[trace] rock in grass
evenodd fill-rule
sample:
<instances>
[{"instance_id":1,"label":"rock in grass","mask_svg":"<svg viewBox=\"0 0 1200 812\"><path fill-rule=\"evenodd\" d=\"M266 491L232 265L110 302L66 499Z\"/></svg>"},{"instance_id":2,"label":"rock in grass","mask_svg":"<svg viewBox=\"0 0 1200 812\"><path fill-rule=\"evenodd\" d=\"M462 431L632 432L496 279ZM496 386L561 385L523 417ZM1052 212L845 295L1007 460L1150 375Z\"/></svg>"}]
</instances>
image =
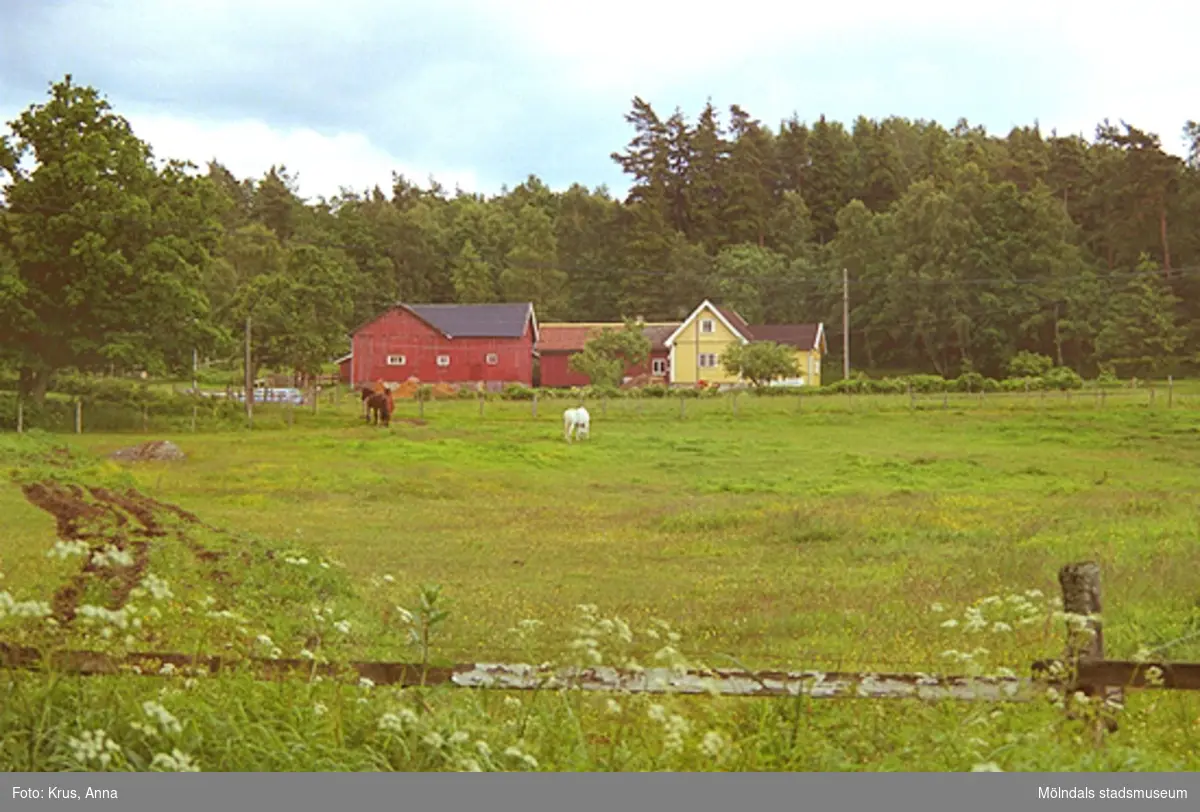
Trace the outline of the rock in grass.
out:
<instances>
[{"instance_id":1,"label":"rock in grass","mask_svg":"<svg viewBox=\"0 0 1200 812\"><path fill-rule=\"evenodd\" d=\"M179 447L171 441L149 441L136 446L121 449L109 455L111 459L126 461L175 461L184 459L185 455Z\"/></svg>"}]
</instances>

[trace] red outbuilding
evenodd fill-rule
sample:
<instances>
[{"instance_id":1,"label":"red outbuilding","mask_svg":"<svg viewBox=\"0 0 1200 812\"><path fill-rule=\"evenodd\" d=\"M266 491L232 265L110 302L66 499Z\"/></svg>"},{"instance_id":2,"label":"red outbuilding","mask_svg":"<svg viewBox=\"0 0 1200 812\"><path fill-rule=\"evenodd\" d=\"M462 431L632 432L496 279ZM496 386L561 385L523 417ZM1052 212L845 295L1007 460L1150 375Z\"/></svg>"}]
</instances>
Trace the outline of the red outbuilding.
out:
<instances>
[{"instance_id":1,"label":"red outbuilding","mask_svg":"<svg viewBox=\"0 0 1200 812\"><path fill-rule=\"evenodd\" d=\"M549 388L580 386L587 386L590 382L587 376L569 369L570 357L583 350L587 341L605 329L620 330L624 325L620 323L546 323L541 326L537 348L540 360L541 386ZM643 325L643 333L651 342L651 353L646 363L639 365L629 365L625 372L625 379L648 375L652 383L666 384L669 370L669 350L664 344L665 339L678 327L678 323L648 323Z\"/></svg>"},{"instance_id":2,"label":"red outbuilding","mask_svg":"<svg viewBox=\"0 0 1200 812\"><path fill-rule=\"evenodd\" d=\"M458 305L454 304L426 304L414 305L399 303L355 330L351 335L350 380L355 387L380 380L399 383L414 377L423 383L484 384L494 391L514 382L532 387L534 354L539 332L532 303Z\"/></svg>"}]
</instances>

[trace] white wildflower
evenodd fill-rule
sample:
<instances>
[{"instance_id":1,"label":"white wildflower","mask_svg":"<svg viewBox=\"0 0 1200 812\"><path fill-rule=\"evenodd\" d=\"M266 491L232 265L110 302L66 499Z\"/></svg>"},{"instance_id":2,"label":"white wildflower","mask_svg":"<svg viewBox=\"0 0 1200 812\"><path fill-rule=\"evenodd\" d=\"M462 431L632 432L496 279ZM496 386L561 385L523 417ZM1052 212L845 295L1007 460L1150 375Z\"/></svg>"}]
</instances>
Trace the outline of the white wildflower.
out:
<instances>
[{"instance_id":1,"label":"white wildflower","mask_svg":"<svg viewBox=\"0 0 1200 812\"><path fill-rule=\"evenodd\" d=\"M273 640L268 636L264 634L260 634L256 637L256 641L260 644L265 647L269 647L273 645Z\"/></svg>"},{"instance_id":2,"label":"white wildflower","mask_svg":"<svg viewBox=\"0 0 1200 812\"><path fill-rule=\"evenodd\" d=\"M86 731L77 739L71 736L68 740L68 745L72 750L72 757L82 765L87 765L93 762L98 762L101 768L107 768L115 755L122 752L121 748L100 728L93 731Z\"/></svg>"},{"instance_id":3,"label":"white wildflower","mask_svg":"<svg viewBox=\"0 0 1200 812\"><path fill-rule=\"evenodd\" d=\"M450 744L455 746L463 744L470 739L470 735L463 731L455 731L449 738Z\"/></svg>"},{"instance_id":4,"label":"white wildflower","mask_svg":"<svg viewBox=\"0 0 1200 812\"><path fill-rule=\"evenodd\" d=\"M322 716L326 714L328 710L327 706L320 702L316 702L313 707L314 714L318 716Z\"/></svg>"},{"instance_id":5,"label":"white wildflower","mask_svg":"<svg viewBox=\"0 0 1200 812\"><path fill-rule=\"evenodd\" d=\"M491 757L491 749L487 742L481 740L475 741L475 748L479 755L485 758Z\"/></svg>"},{"instance_id":6,"label":"white wildflower","mask_svg":"<svg viewBox=\"0 0 1200 812\"><path fill-rule=\"evenodd\" d=\"M724 755L728 748L728 744L720 733L716 731L709 731L704 735L701 745L701 750L711 758L718 759Z\"/></svg>"},{"instance_id":7,"label":"white wildflower","mask_svg":"<svg viewBox=\"0 0 1200 812\"><path fill-rule=\"evenodd\" d=\"M59 540L47 553L47 557L63 559L76 555L80 556L85 555L89 552L89 547L87 543L82 541L76 541L70 542Z\"/></svg>"},{"instance_id":8,"label":"white wildflower","mask_svg":"<svg viewBox=\"0 0 1200 812\"><path fill-rule=\"evenodd\" d=\"M620 714L622 711L621 705L611 698L607 700L606 707L607 713L614 715Z\"/></svg>"},{"instance_id":9,"label":"white wildflower","mask_svg":"<svg viewBox=\"0 0 1200 812\"><path fill-rule=\"evenodd\" d=\"M302 648L299 653L299 656L303 659L310 660L314 660L315 656L310 650L306 648Z\"/></svg>"},{"instance_id":10,"label":"white wildflower","mask_svg":"<svg viewBox=\"0 0 1200 812\"><path fill-rule=\"evenodd\" d=\"M677 714L672 714L664 723L665 732L664 741L664 748L669 752L677 752L683 749L684 737L690 730L690 723L683 717Z\"/></svg>"},{"instance_id":11,"label":"white wildflower","mask_svg":"<svg viewBox=\"0 0 1200 812\"><path fill-rule=\"evenodd\" d=\"M1013 627L1009 624L1004 622L995 622L992 627L992 631L998 633L1009 632L1013 631Z\"/></svg>"},{"instance_id":12,"label":"white wildflower","mask_svg":"<svg viewBox=\"0 0 1200 812\"><path fill-rule=\"evenodd\" d=\"M395 578L391 575L386 573L383 577L383 581L389 583L395 583Z\"/></svg>"},{"instance_id":13,"label":"white wildflower","mask_svg":"<svg viewBox=\"0 0 1200 812\"><path fill-rule=\"evenodd\" d=\"M159 600L175 597L166 581L148 572L142 581L142 583L154 599Z\"/></svg>"},{"instance_id":14,"label":"white wildflower","mask_svg":"<svg viewBox=\"0 0 1200 812\"><path fill-rule=\"evenodd\" d=\"M360 677L358 685L364 689L369 690L375 687L375 682L367 677Z\"/></svg>"},{"instance_id":15,"label":"white wildflower","mask_svg":"<svg viewBox=\"0 0 1200 812\"><path fill-rule=\"evenodd\" d=\"M504 699L505 706L514 709L518 709L522 707L520 699L510 696L506 696Z\"/></svg>"},{"instance_id":16,"label":"white wildflower","mask_svg":"<svg viewBox=\"0 0 1200 812\"><path fill-rule=\"evenodd\" d=\"M1004 772L998 765L993 762L987 762L974 765L971 772Z\"/></svg>"},{"instance_id":17,"label":"white wildflower","mask_svg":"<svg viewBox=\"0 0 1200 812\"><path fill-rule=\"evenodd\" d=\"M952 618L945 621L940 624L942 628L954 628L958 626L958 620L953 618Z\"/></svg>"},{"instance_id":18,"label":"white wildflower","mask_svg":"<svg viewBox=\"0 0 1200 812\"><path fill-rule=\"evenodd\" d=\"M164 732L173 733L178 733L182 732L182 726L178 719L168 711L165 707L158 703L150 701L145 701L142 706L144 713L151 718L157 721Z\"/></svg>"},{"instance_id":19,"label":"white wildflower","mask_svg":"<svg viewBox=\"0 0 1200 812\"><path fill-rule=\"evenodd\" d=\"M666 710L661 704L652 704L648 711L648 715L651 720L662 723L666 721Z\"/></svg>"},{"instance_id":20,"label":"white wildflower","mask_svg":"<svg viewBox=\"0 0 1200 812\"><path fill-rule=\"evenodd\" d=\"M421 740L430 747L434 749L440 749L445 743L445 741L441 734L436 731L431 731Z\"/></svg>"},{"instance_id":21,"label":"white wildflower","mask_svg":"<svg viewBox=\"0 0 1200 812\"><path fill-rule=\"evenodd\" d=\"M460 763L463 771L470 772L482 772L482 768L476 760L468 758L462 760Z\"/></svg>"},{"instance_id":22,"label":"white wildflower","mask_svg":"<svg viewBox=\"0 0 1200 812\"><path fill-rule=\"evenodd\" d=\"M164 662L161 666L158 673L163 676L171 676L176 672L176 668L174 664L169 662Z\"/></svg>"},{"instance_id":23,"label":"white wildflower","mask_svg":"<svg viewBox=\"0 0 1200 812\"><path fill-rule=\"evenodd\" d=\"M935 613L940 613L945 611L945 606L939 602L935 602L930 607L931 611Z\"/></svg>"},{"instance_id":24,"label":"white wildflower","mask_svg":"<svg viewBox=\"0 0 1200 812\"><path fill-rule=\"evenodd\" d=\"M342 634L349 634L351 627L351 625L348 620L342 620L334 623L334 628Z\"/></svg>"},{"instance_id":25,"label":"white wildflower","mask_svg":"<svg viewBox=\"0 0 1200 812\"><path fill-rule=\"evenodd\" d=\"M191 757L177 749L173 749L171 754L160 753L155 755L151 764L152 769L160 769L164 771L181 772L199 772L199 765Z\"/></svg>"}]
</instances>

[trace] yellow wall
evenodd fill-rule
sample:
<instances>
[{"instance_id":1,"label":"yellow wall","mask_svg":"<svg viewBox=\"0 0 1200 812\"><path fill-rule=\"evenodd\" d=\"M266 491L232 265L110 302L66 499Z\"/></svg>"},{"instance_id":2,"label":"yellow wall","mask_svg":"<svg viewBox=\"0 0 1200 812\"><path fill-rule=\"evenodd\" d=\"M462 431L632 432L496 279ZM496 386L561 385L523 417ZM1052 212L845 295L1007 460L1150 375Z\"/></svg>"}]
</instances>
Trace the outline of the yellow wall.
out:
<instances>
[{"instance_id":1,"label":"yellow wall","mask_svg":"<svg viewBox=\"0 0 1200 812\"><path fill-rule=\"evenodd\" d=\"M821 386L821 354L819 350L796 350L794 355L801 374L804 378L805 382L805 386ZM812 371L810 376L809 372L809 361L811 355Z\"/></svg>"},{"instance_id":2,"label":"yellow wall","mask_svg":"<svg viewBox=\"0 0 1200 812\"><path fill-rule=\"evenodd\" d=\"M673 381L679 384L694 384L698 380L717 383L732 383L737 381L736 376L731 376L724 368L720 358L731 343L741 341L725 325L717 314L706 305L684 328L674 342L672 363ZM716 354L716 367L700 367L697 375L698 354ZM714 323L714 333L699 333L700 321L710 318Z\"/></svg>"}]
</instances>

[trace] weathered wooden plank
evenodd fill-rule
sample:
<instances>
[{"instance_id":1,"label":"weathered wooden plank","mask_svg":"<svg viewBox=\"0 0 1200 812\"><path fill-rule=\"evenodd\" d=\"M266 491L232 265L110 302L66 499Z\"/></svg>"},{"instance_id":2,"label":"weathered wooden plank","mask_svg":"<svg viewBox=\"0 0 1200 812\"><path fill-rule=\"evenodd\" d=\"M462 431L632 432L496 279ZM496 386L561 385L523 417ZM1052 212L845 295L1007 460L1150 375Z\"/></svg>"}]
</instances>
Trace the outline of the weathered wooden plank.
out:
<instances>
[{"instance_id":1,"label":"weathered wooden plank","mask_svg":"<svg viewBox=\"0 0 1200 812\"><path fill-rule=\"evenodd\" d=\"M934 677L929 675L826 672L751 672L742 670L680 671L658 668L633 671L602 667L553 671L523 664L471 663L423 669L419 664L391 662L354 662L341 666L296 659L262 659L224 660L219 657L195 657L173 652L131 653L119 661L97 651L54 652L48 660L51 669L82 676L132 673L150 676L166 673L215 673L241 666L249 668L256 678L267 680L320 676L353 675L377 685L415 686L420 684L510 690L558 689L572 686L582 690L656 694L667 693L761 697L805 695L814 698L885 698L935 700L1025 701L1036 694L1032 680L1013 678ZM40 650L0 645L0 663L9 668L39 669L47 665Z\"/></svg>"},{"instance_id":2,"label":"weathered wooden plank","mask_svg":"<svg viewBox=\"0 0 1200 812\"><path fill-rule=\"evenodd\" d=\"M1200 663L1145 662L1104 660L1078 663L1075 678L1075 684L1098 689L1104 686L1144 689L1200 690ZM1067 663L1060 660L1044 660L1033 663L1034 679L1041 679L1043 675L1066 674L1069 670Z\"/></svg>"}]
</instances>

